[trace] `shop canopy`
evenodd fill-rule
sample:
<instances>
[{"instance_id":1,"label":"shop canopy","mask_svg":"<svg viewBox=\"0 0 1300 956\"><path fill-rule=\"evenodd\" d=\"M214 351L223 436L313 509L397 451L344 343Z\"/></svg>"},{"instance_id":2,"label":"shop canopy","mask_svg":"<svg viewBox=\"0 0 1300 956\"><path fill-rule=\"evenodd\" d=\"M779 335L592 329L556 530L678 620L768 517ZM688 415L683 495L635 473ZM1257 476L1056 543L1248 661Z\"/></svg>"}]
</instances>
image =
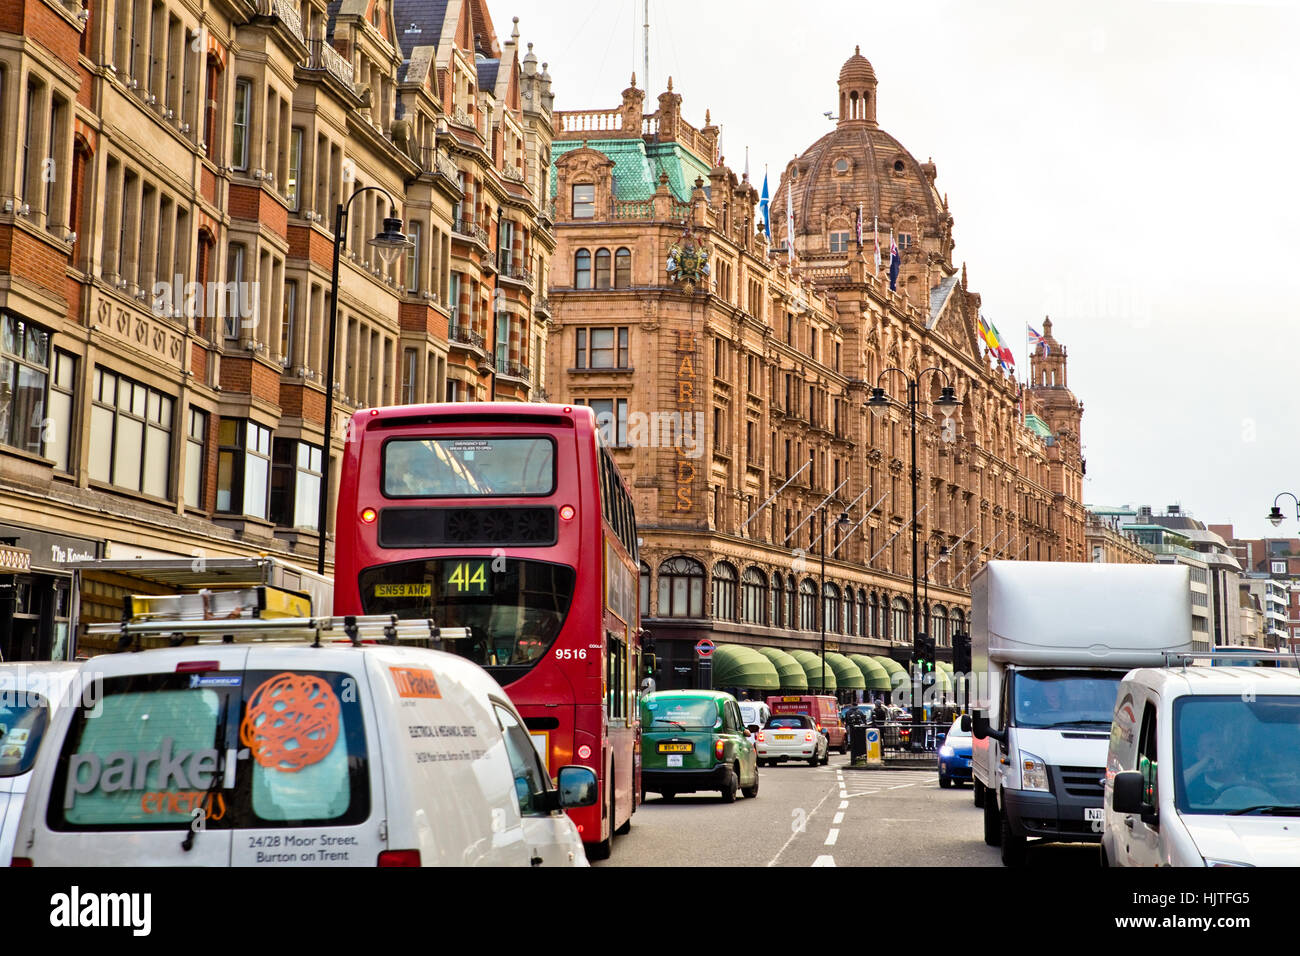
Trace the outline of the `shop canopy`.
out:
<instances>
[{"instance_id":1,"label":"shop canopy","mask_svg":"<svg viewBox=\"0 0 1300 956\"><path fill-rule=\"evenodd\" d=\"M733 687L761 691L778 691L781 686L781 681L773 662L753 648L737 645L721 644L716 646L711 658L713 667L713 686L719 688Z\"/></svg>"},{"instance_id":2,"label":"shop canopy","mask_svg":"<svg viewBox=\"0 0 1300 956\"><path fill-rule=\"evenodd\" d=\"M875 658L861 654L849 654L849 659L858 666L864 678L867 690L880 691L891 691L892 687L889 677L889 673Z\"/></svg>"},{"instance_id":3,"label":"shop canopy","mask_svg":"<svg viewBox=\"0 0 1300 956\"><path fill-rule=\"evenodd\" d=\"M779 678L780 690L784 692L805 692L808 688L808 679L801 664L785 651L770 647L757 648L757 653L767 658L774 666Z\"/></svg>"},{"instance_id":4,"label":"shop canopy","mask_svg":"<svg viewBox=\"0 0 1300 956\"><path fill-rule=\"evenodd\" d=\"M886 656L880 655L873 655L873 657L886 671L892 680L895 674L901 674L906 677L907 673L906 669L898 662Z\"/></svg>"},{"instance_id":5,"label":"shop canopy","mask_svg":"<svg viewBox=\"0 0 1300 956\"><path fill-rule=\"evenodd\" d=\"M841 690L865 690L867 685L863 673L855 663L846 656L833 652L827 652L825 656L827 663L834 672L837 688Z\"/></svg>"},{"instance_id":6,"label":"shop canopy","mask_svg":"<svg viewBox=\"0 0 1300 956\"><path fill-rule=\"evenodd\" d=\"M802 666L805 673L809 692L834 692L837 688L835 672L832 666L827 661L823 672L823 661L817 654L804 650L795 650L788 653ZM823 673L825 682L823 686Z\"/></svg>"}]
</instances>

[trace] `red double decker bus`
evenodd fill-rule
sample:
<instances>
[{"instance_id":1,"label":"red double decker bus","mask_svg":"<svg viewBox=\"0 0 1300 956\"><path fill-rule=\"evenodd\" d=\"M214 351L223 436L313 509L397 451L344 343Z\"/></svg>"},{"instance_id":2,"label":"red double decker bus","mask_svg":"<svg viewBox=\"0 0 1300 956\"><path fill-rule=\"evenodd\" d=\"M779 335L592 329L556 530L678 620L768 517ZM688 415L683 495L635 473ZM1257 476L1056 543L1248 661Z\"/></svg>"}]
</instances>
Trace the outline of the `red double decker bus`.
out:
<instances>
[{"instance_id":1,"label":"red double decker bus","mask_svg":"<svg viewBox=\"0 0 1300 956\"><path fill-rule=\"evenodd\" d=\"M564 764L583 764L597 771L601 797L595 806L569 811L593 859L607 857L613 835L630 827L640 783L638 561L634 511L630 496L588 407L514 403L453 403L363 410L355 414L342 466L338 503L334 613L396 614L403 618L431 618L441 626L470 628L471 637L448 646L484 667L504 687L519 710L552 775Z\"/></svg>"}]
</instances>

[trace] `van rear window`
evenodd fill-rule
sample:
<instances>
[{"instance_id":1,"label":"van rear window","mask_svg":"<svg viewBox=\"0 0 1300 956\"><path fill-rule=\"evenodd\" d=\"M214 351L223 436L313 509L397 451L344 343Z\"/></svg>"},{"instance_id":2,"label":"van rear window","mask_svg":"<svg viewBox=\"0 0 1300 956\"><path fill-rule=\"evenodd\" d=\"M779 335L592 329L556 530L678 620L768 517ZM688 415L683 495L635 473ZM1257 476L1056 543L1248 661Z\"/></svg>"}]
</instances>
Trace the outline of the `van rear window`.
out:
<instances>
[{"instance_id":1,"label":"van rear window","mask_svg":"<svg viewBox=\"0 0 1300 956\"><path fill-rule=\"evenodd\" d=\"M18 776L29 771L32 767L48 722L49 706L44 697L36 692L6 689L0 696L0 777Z\"/></svg>"},{"instance_id":2,"label":"van rear window","mask_svg":"<svg viewBox=\"0 0 1300 956\"><path fill-rule=\"evenodd\" d=\"M97 706L78 709L61 748L46 819L54 830L184 829L200 814L209 829L358 824L368 818L370 807L367 752L355 678L343 673L308 671L248 671L146 675L105 679Z\"/></svg>"}]
</instances>

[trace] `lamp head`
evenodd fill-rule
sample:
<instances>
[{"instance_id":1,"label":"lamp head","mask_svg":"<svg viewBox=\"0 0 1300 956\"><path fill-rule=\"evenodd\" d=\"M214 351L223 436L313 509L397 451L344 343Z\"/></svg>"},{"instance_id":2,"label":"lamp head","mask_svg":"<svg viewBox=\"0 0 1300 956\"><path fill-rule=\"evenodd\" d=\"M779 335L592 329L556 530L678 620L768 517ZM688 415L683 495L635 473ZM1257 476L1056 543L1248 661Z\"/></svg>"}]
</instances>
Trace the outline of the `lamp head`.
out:
<instances>
[{"instance_id":1,"label":"lamp head","mask_svg":"<svg viewBox=\"0 0 1300 956\"><path fill-rule=\"evenodd\" d=\"M1279 527L1283 520L1283 516L1279 507L1275 505L1272 508L1268 519L1274 527Z\"/></svg>"},{"instance_id":2,"label":"lamp head","mask_svg":"<svg viewBox=\"0 0 1300 956\"><path fill-rule=\"evenodd\" d=\"M949 419L960 405L960 401L956 398L954 386L944 386L941 391L941 396L935 403L936 407L940 410L945 420Z\"/></svg>"},{"instance_id":3,"label":"lamp head","mask_svg":"<svg viewBox=\"0 0 1300 956\"><path fill-rule=\"evenodd\" d=\"M388 217L384 219L383 231L368 241L369 245L377 250L385 263L390 264L401 254L413 247L413 243L406 234L401 231L402 225L402 220L394 217Z\"/></svg>"},{"instance_id":4,"label":"lamp head","mask_svg":"<svg viewBox=\"0 0 1300 956\"><path fill-rule=\"evenodd\" d=\"M874 387L872 390L872 395L866 404L877 418L881 418L889 408L890 404L890 400L882 387Z\"/></svg>"}]
</instances>

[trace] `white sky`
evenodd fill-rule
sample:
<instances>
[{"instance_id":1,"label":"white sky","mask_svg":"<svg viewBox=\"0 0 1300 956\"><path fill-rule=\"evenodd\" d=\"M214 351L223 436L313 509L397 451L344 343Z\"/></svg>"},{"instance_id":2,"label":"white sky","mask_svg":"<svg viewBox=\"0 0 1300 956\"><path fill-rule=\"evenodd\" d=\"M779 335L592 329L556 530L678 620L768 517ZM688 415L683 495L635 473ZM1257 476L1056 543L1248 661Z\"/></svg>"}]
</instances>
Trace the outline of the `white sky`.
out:
<instances>
[{"instance_id":1,"label":"white sky","mask_svg":"<svg viewBox=\"0 0 1300 956\"><path fill-rule=\"evenodd\" d=\"M651 0L651 103L671 74L688 122L701 126L706 106L722 129L722 152L739 173L749 146L751 178L760 189L766 163L773 194L783 165L829 129L839 69L858 43L878 74L878 121L921 161L932 156L955 218L956 260L967 262L971 284L1023 367L1023 325L1052 315L1055 335L1070 349L1069 385L1084 404L1085 502L1182 507L1207 523L1234 523L1238 536L1297 535L1293 519L1276 531L1263 519L1278 491L1300 492L1300 404L1292 370L1300 356L1294 273L1300 247L1300 130L1295 103L1300 84L1300 0L876 0L789 3L770 0ZM635 69L643 89L641 0L489 0L499 37L505 40L517 15L522 37L551 68L556 109L613 108Z\"/></svg>"}]
</instances>

